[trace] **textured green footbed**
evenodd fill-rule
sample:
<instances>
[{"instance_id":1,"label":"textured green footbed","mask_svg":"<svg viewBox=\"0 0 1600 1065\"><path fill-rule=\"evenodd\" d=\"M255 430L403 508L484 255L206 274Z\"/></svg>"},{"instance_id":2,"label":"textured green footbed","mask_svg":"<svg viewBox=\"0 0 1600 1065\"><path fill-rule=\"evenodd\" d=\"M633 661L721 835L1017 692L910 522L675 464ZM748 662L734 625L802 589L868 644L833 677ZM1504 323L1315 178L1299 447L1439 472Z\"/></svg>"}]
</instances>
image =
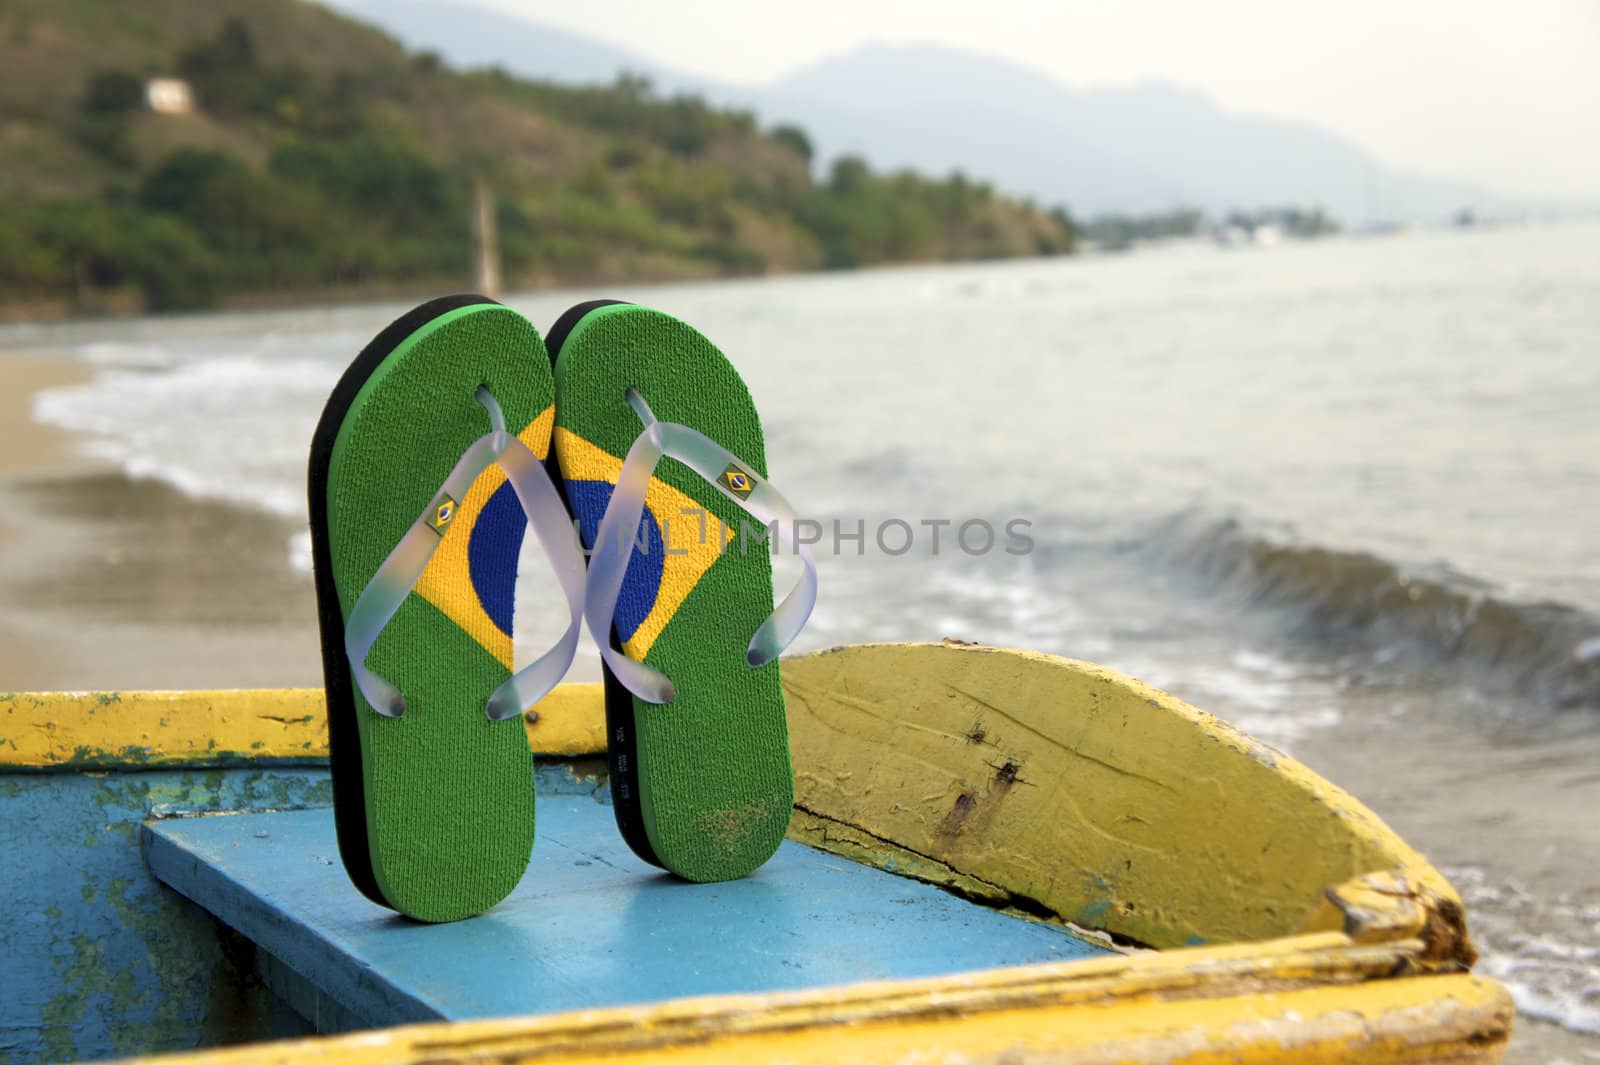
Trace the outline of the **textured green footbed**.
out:
<instances>
[{"instance_id":1,"label":"textured green footbed","mask_svg":"<svg viewBox=\"0 0 1600 1065\"><path fill-rule=\"evenodd\" d=\"M508 895L524 873L533 845L535 821L534 767L521 717L492 723L483 711L487 699L509 671L437 608L413 592L383 631L367 659L368 667L397 685L408 703L401 718L382 718L355 692L371 862L378 884L392 906L413 918L436 923L481 913ZM466 448L491 427L473 392L486 383L503 408L509 430L519 432L553 401L553 386L543 342L531 324L508 308L485 303L442 314L402 342L363 385L336 436L328 483L332 568L345 618L373 574L426 506Z\"/></svg>"},{"instance_id":2,"label":"textured green footbed","mask_svg":"<svg viewBox=\"0 0 1600 1065\"><path fill-rule=\"evenodd\" d=\"M650 842L662 864L681 877L698 881L726 880L749 874L773 854L787 830L793 803L793 784L779 662L754 670L746 662L747 643L773 608L771 560L758 546L741 555L736 544L703 575L647 653L645 663L669 676L678 694L669 706L634 701L640 812ZM625 401L625 388L637 387L660 420L684 423L711 437L766 476L763 431L746 386L724 355L694 329L662 313L632 305L613 305L588 312L565 341L557 359L557 424L621 459L641 429L639 419ZM754 519L677 461L664 458L654 477L680 490L734 529Z\"/></svg>"}]
</instances>

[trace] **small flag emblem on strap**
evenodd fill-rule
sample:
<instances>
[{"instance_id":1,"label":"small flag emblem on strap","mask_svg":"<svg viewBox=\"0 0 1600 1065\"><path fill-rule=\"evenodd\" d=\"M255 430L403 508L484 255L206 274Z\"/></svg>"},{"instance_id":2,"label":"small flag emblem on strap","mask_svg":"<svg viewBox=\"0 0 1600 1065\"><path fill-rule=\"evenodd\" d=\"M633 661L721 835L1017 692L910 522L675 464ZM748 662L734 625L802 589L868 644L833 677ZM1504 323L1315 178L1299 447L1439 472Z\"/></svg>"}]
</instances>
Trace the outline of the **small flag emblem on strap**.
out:
<instances>
[{"instance_id":1,"label":"small flag emblem on strap","mask_svg":"<svg viewBox=\"0 0 1600 1065\"><path fill-rule=\"evenodd\" d=\"M746 496L753 490L754 482L750 476L733 464L729 464L720 476L722 483L733 492L742 496Z\"/></svg>"},{"instance_id":2,"label":"small flag emblem on strap","mask_svg":"<svg viewBox=\"0 0 1600 1065\"><path fill-rule=\"evenodd\" d=\"M455 515L457 507L457 501L445 493L434 504L426 522L430 528L442 536Z\"/></svg>"}]
</instances>

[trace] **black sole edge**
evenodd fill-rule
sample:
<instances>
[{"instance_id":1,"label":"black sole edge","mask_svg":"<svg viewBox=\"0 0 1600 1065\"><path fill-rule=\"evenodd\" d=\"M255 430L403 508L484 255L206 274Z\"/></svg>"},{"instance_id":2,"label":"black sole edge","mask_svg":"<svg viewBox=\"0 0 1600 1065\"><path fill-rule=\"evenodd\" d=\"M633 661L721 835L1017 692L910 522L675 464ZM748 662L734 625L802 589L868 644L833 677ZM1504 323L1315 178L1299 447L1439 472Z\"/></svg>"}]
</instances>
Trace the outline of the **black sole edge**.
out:
<instances>
[{"instance_id":1,"label":"black sole edge","mask_svg":"<svg viewBox=\"0 0 1600 1065\"><path fill-rule=\"evenodd\" d=\"M353 360L331 392L312 439L308 465L308 502L315 588L327 700L330 769L337 837L342 861L354 885L370 901L393 910L378 884L372 866L366 819L358 723L354 711L354 690L344 650L344 621L332 572L327 493L329 468L338 432L362 386L400 343L439 316L464 307L499 303L482 295L462 294L433 299L404 314L380 332Z\"/></svg>"},{"instance_id":2,"label":"black sole edge","mask_svg":"<svg viewBox=\"0 0 1600 1065\"><path fill-rule=\"evenodd\" d=\"M635 742L634 699L601 660L604 685L607 740L608 776L614 814L619 832L632 851L642 860L659 868L666 868L650 844L638 798L639 790ZM553 369L562 347L573 330L587 314L602 307L626 305L628 301L601 299L578 303L563 313L544 336ZM549 458L553 483L570 510L564 483L553 446ZM621 651L621 643L614 630L610 635L611 648Z\"/></svg>"}]
</instances>

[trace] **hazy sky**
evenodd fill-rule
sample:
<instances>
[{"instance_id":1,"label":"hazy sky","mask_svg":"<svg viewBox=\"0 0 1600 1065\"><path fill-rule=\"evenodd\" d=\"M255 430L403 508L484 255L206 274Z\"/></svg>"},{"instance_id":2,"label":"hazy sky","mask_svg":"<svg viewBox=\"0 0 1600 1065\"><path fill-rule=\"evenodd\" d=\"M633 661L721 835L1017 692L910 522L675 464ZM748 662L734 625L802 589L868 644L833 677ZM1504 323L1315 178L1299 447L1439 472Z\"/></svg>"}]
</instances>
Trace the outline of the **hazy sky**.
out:
<instances>
[{"instance_id":1,"label":"hazy sky","mask_svg":"<svg viewBox=\"0 0 1600 1065\"><path fill-rule=\"evenodd\" d=\"M472 0L607 40L670 66L733 82L762 83L798 66L867 42L934 43L989 53L1030 65L1070 84L1123 83L1156 77L1204 91L1228 110L1312 120L1355 141L1392 166L1477 183L1510 195L1600 200L1600 0L1065 0L1056 3L1015 0L817 0L783 4L742 0Z\"/></svg>"}]
</instances>

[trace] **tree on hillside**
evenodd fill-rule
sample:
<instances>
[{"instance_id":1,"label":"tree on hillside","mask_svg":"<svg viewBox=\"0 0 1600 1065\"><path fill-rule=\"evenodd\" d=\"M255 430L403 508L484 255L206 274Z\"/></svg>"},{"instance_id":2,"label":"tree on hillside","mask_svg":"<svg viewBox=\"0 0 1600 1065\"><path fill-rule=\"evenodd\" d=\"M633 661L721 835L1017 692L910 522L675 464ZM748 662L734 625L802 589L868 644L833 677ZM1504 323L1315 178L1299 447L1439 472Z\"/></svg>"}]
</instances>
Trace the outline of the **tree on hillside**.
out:
<instances>
[{"instance_id":1,"label":"tree on hillside","mask_svg":"<svg viewBox=\"0 0 1600 1065\"><path fill-rule=\"evenodd\" d=\"M774 128L771 132L772 139L794 151L805 162L809 165L814 157L814 147L809 136L801 127L791 124L782 124Z\"/></svg>"},{"instance_id":2,"label":"tree on hillside","mask_svg":"<svg viewBox=\"0 0 1600 1065\"><path fill-rule=\"evenodd\" d=\"M848 195L861 191L866 188L871 179L871 172L865 160L859 156L852 156L839 157L833 164L830 177L829 186L833 192L843 195Z\"/></svg>"},{"instance_id":3,"label":"tree on hillside","mask_svg":"<svg viewBox=\"0 0 1600 1065\"><path fill-rule=\"evenodd\" d=\"M331 91L318 85L303 67L290 63L271 65L261 64L250 28L241 18L227 20L215 38L191 45L179 56L178 69L193 85L201 105L210 111L225 114L261 116L296 128L341 135L353 132L361 124L353 119L347 98L358 87L350 76L339 79Z\"/></svg>"},{"instance_id":4,"label":"tree on hillside","mask_svg":"<svg viewBox=\"0 0 1600 1065\"><path fill-rule=\"evenodd\" d=\"M93 115L122 115L140 108L143 104L144 92L143 81L136 75L124 70L112 70L98 73L91 77L81 105L85 113Z\"/></svg>"},{"instance_id":5,"label":"tree on hillside","mask_svg":"<svg viewBox=\"0 0 1600 1065\"><path fill-rule=\"evenodd\" d=\"M229 72L249 69L257 66L257 56L253 36L247 24L238 18L229 18L212 41L196 44L186 50L180 60L180 68L189 76L197 79L215 77Z\"/></svg>"},{"instance_id":6,"label":"tree on hillside","mask_svg":"<svg viewBox=\"0 0 1600 1065\"><path fill-rule=\"evenodd\" d=\"M119 166L127 166L133 162L135 156L129 128L130 115L143 104L144 92L143 80L131 73L120 69L95 73L89 80L79 106L80 114L73 119L69 128L79 142L98 155Z\"/></svg>"}]
</instances>

